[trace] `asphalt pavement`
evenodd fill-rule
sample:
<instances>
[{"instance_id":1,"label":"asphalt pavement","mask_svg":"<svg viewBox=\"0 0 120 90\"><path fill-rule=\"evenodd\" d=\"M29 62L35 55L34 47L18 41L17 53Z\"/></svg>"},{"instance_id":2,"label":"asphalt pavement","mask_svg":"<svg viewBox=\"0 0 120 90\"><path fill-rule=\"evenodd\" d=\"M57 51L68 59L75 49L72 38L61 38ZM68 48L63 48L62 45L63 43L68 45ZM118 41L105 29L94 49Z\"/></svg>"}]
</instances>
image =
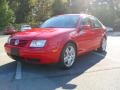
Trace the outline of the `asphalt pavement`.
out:
<instances>
[{"instance_id":1,"label":"asphalt pavement","mask_svg":"<svg viewBox=\"0 0 120 90\"><path fill-rule=\"evenodd\" d=\"M109 34L107 42L107 52L105 53L98 53L93 51L85 55L80 56L76 59L76 63L75 64L72 68L68 70L64 70L60 69L55 65L38 65L28 64L17 62L9 58L6 54L3 47L5 42L7 41L8 36L0 36L0 90L120 90L120 35L115 35Z\"/></svg>"}]
</instances>

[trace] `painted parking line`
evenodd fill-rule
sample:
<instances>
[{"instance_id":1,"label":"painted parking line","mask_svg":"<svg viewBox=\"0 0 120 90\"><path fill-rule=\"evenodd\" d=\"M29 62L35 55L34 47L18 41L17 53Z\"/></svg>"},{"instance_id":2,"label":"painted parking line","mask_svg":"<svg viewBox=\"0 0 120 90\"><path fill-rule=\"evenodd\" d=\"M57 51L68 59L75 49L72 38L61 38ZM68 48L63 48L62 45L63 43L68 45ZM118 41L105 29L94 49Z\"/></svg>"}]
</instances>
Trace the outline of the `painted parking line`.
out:
<instances>
[{"instance_id":1,"label":"painted parking line","mask_svg":"<svg viewBox=\"0 0 120 90\"><path fill-rule=\"evenodd\" d=\"M21 62L17 62L16 71L15 75L15 79L20 80L18 79L22 79L22 73L21 68L22 70L22 66Z\"/></svg>"}]
</instances>

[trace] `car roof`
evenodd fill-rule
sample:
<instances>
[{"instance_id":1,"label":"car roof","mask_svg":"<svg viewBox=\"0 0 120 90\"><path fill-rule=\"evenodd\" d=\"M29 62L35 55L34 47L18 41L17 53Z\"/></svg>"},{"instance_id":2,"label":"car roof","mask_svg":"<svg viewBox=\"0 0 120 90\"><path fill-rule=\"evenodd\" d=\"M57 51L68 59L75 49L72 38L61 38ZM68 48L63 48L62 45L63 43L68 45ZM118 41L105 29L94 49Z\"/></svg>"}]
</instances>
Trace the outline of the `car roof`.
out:
<instances>
[{"instance_id":1,"label":"car roof","mask_svg":"<svg viewBox=\"0 0 120 90\"><path fill-rule=\"evenodd\" d=\"M91 17L93 15L86 14L82 13L84 14L63 14L60 16L64 15L62 16L67 15L74 15L72 16L76 15L82 17ZM58 16L59 16L59 15L58 14Z\"/></svg>"}]
</instances>

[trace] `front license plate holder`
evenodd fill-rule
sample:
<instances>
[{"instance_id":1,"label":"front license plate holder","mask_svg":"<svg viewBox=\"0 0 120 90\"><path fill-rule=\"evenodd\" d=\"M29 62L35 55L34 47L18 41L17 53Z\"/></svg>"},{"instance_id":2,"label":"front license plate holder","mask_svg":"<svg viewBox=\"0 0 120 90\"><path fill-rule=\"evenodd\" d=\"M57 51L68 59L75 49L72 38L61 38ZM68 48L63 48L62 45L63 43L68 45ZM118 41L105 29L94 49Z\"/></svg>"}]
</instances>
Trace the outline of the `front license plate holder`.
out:
<instances>
[{"instance_id":1,"label":"front license plate holder","mask_svg":"<svg viewBox=\"0 0 120 90\"><path fill-rule=\"evenodd\" d=\"M19 49L17 48L12 48L11 51L11 55L19 56Z\"/></svg>"}]
</instances>

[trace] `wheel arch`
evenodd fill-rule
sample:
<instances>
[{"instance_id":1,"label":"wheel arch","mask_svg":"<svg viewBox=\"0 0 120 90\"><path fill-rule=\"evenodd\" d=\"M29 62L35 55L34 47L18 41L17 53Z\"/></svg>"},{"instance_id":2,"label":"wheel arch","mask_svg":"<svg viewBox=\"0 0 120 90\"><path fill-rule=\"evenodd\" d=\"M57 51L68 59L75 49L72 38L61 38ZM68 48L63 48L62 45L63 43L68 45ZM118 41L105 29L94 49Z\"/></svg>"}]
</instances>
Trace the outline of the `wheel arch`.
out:
<instances>
[{"instance_id":1,"label":"wheel arch","mask_svg":"<svg viewBox=\"0 0 120 90\"><path fill-rule=\"evenodd\" d=\"M77 44L72 40L67 41L63 46L60 54L61 55L63 50L68 43L72 43L75 47L76 51L76 56L77 54Z\"/></svg>"}]
</instances>

